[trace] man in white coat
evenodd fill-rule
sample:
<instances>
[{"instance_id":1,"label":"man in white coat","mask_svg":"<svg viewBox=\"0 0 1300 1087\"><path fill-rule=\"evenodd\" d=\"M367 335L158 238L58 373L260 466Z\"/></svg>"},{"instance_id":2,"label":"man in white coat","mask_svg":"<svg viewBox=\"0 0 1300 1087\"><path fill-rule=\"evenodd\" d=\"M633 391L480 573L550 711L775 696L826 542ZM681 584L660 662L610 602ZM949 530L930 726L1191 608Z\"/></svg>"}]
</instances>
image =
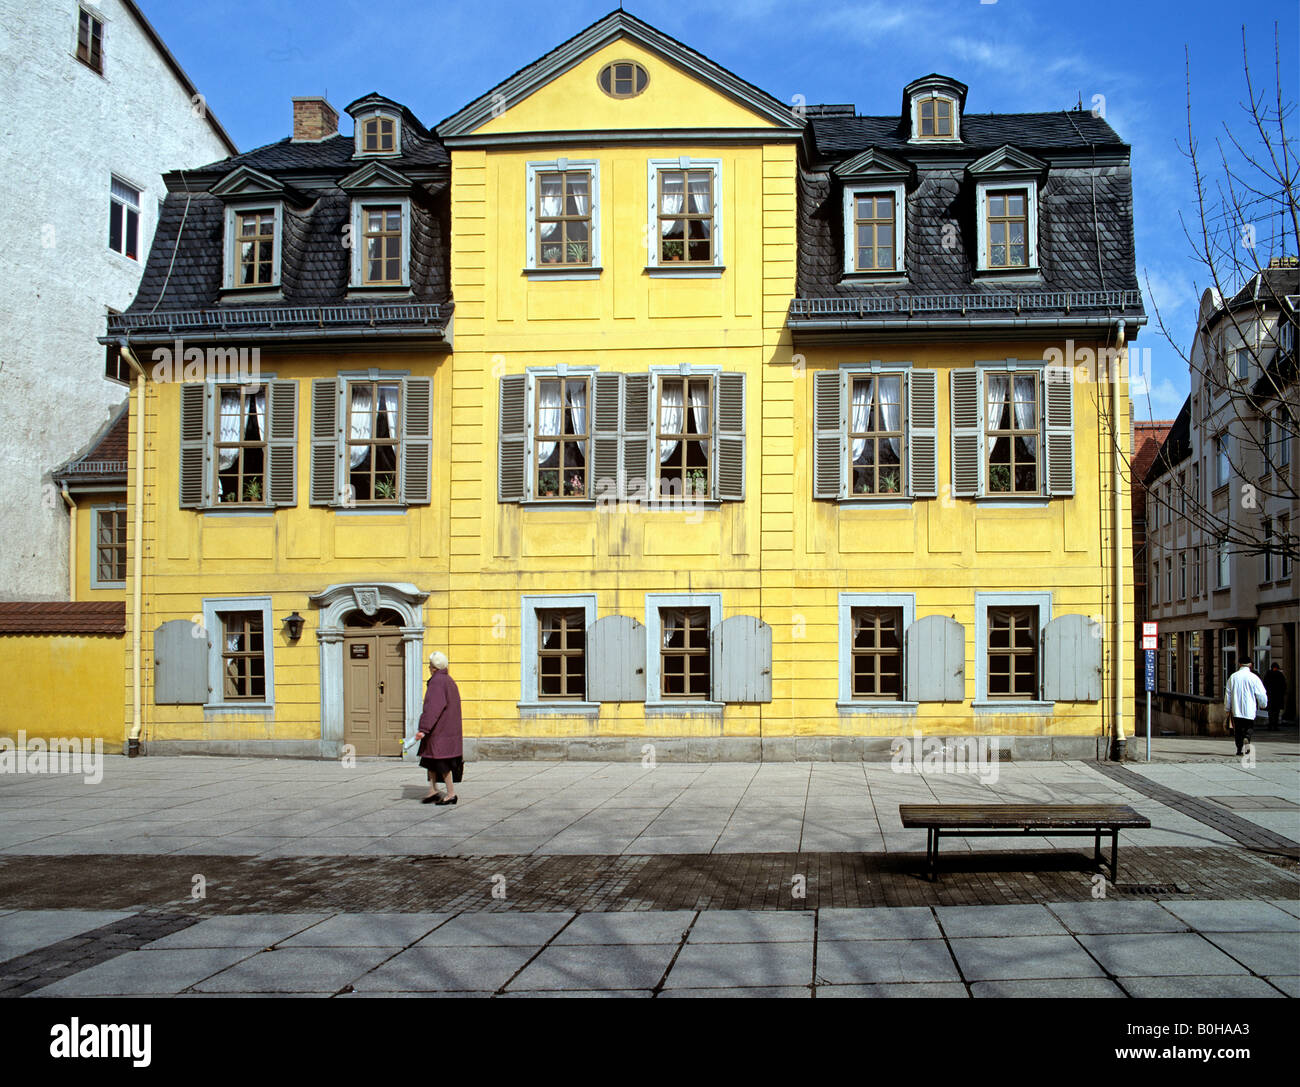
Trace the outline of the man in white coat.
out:
<instances>
[{"instance_id":1,"label":"man in white coat","mask_svg":"<svg viewBox=\"0 0 1300 1087\"><path fill-rule=\"evenodd\" d=\"M1243 660L1239 669L1229 677L1225 692L1225 709L1232 719L1237 755L1243 755L1243 744L1249 748L1252 727L1258 710L1268 707L1267 695L1259 677L1254 674L1248 661Z\"/></svg>"}]
</instances>

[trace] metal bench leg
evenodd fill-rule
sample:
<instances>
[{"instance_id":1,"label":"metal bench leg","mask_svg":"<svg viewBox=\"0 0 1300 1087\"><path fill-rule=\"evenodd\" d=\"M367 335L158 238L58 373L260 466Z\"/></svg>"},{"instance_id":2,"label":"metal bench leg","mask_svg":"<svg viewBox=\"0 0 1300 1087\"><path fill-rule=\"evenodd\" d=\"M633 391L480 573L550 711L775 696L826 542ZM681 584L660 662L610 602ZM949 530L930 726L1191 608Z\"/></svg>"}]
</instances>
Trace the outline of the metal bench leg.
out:
<instances>
[{"instance_id":1,"label":"metal bench leg","mask_svg":"<svg viewBox=\"0 0 1300 1087\"><path fill-rule=\"evenodd\" d=\"M1102 829L1099 827L1095 828L1094 853L1094 864L1100 868L1102 864L1101 845L1100 846Z\"/></svg>"},{"instance_id":2,"label":"metal bench leg","mask_svg":"<svg viewBox=\"0 0 1300 1087\"><path fill-rule=\"evenodd\" d=\"M1111 861L1111 881L1112 885L1117 883L1118 838L1118 828L1112 828Z\"/></svg>"},{"instance_id":3,"label":"metal bench leg","mask_svg":"<svg viewBox=\"0 0 1300 1087\"><path fill-rule=\"evenodd\" d=\"M940 828L935 827L934 832L933 853L931 863L931 882L937 882L937 864L939 852Z\"/></svg>"}]
</instances>

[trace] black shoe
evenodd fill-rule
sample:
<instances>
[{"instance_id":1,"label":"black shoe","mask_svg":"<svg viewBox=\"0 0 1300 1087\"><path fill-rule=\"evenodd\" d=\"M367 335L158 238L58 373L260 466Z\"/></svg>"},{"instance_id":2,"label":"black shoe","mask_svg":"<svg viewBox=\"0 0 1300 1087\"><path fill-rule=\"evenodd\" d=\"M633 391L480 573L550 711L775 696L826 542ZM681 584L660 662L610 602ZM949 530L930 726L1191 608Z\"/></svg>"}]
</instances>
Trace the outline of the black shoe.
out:
<instances>
[{"instance_id":1,"label":"black shoe","mask_svg":"<svg viewBox=\"0 0 1300 1087\"><path fill-rule=\"evenodd\" d=\"M450 800L442 798L439 798L433 801L440 806L455 805L458 800L458 796L453 796Z\"/></svg>"},{"instance_id":2,"label":"black shoe","mask_svg":"<svg viewBox=\"0 0 1300 1087\"><path fill-rule=\"evenodd\" d=\"M421 799L421 804L428 804L430 803L439 804L443 803L438 794L433 794L435 795L427 796Z\"/></svg>"}]
</instances>

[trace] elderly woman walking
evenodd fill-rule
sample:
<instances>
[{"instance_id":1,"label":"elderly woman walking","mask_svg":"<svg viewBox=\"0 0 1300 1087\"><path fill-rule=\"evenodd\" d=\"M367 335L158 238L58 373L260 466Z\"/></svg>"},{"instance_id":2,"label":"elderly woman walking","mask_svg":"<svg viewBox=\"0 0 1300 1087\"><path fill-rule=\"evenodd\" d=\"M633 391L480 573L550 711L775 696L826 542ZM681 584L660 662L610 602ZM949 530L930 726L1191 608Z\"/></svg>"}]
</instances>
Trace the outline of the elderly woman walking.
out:
<instances>
[{"instance_id":1,"label":"elderly woman walking","mask_svg":"<svg viewBox=\"0 0 1300 1087\"><path fill-rule=\"evenodd\" d=\"M427 770L430 790L421 802L445 805L458 802L453 783L461 780L463 771L461 706L458 688L448 671L448 658L436 650L430 656L431 671L417 733L421 766ZM439 779L446 784L446 794L440 798L437 786Z\"/></svg>"}]
</instances>

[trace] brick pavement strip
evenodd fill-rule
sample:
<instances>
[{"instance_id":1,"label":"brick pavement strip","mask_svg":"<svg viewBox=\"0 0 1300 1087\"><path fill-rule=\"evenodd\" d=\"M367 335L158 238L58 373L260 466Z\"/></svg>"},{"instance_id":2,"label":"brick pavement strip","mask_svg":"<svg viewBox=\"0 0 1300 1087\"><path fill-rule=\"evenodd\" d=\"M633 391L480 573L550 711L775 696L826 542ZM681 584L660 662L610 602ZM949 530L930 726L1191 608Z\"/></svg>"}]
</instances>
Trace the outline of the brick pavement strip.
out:
<instances>
[{"instance_id":1,"label":"brick pavement strip","mask_svg":"<svg viewBox=\"0 0 1300 1087\"><path fill-rule=\"evenodd\" d=\"M599 911L695 909L815 909L823 907L994 905L1090 900L1094 886L1090 857L1072 850L1044 850L997 854L981 852L946 856L941 882L931 883L921 877L922 854L801 853L489 856L445 857L342 856L275 858L157 855L74 856L27 855L0 857L0 907L15 909L150 909L193 918L244 913L346 912ZM1296 899L1298 862L1227 847L1126 847L1121 848L1119 885L1107 887L1107 897L1139 899L1139 887L1164 884L1193 899ZM206 898L195 902L189 894L196 873L206 879ZM805 898L794 897L796 875L806 876ZM499 886L506 897L492 897Z\"/></svg>"}]
</instances>

